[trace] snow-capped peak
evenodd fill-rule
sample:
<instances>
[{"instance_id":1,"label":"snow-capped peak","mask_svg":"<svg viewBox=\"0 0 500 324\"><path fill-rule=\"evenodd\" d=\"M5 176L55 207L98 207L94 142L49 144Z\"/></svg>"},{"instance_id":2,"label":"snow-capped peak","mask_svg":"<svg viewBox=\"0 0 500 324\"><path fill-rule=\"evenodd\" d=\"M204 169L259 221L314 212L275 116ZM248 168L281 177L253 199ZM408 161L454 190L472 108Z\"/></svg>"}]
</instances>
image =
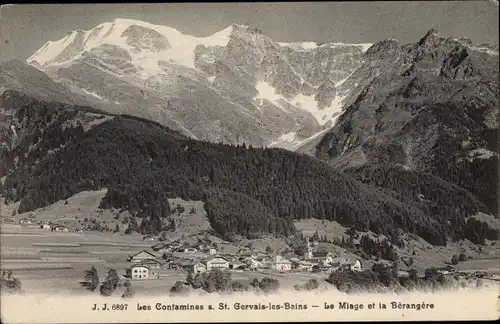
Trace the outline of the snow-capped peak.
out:
<instances>
[{"instance_id":1,"label":"snow-capped peak","mask_svg":"<svg viewBox=\"0 0 500 324\"><path fill-rule=\"evenodd\" d=\"M349 43L338 43L330 42L319 45L315 42L295 42L289 43L279 42L278 44L283 47L288 47L292 48L296 50L302 50L306 51L315 49L319 47L337 48L340 47L361 47L362 52L366 52L368 48L374 44L370 43L351 44Z\"/></svg>"},{"instance_id":2,"label":"snow-capped peak","mask_svg":"<svg viewBox=\"0 0 500 324\"><path fill-rule=\"evenodd\" d=\"M81 57L83 53L88 52L95 48L105 44L116 46L127 51L132 58L132 62L139 60L155 61L164 60L187 67L194 68L194 50L197 45L214 46L226 46L234 27L231 26L210 36L200 38L183 34L174 28L149 23L137 20L120 18L109 22L102 23L88 31L78 30L69 33L61 39L56 41L49 41L26 60L30 64L45 68L64 62L70 62Z\"/></svg>"}]
</instances>

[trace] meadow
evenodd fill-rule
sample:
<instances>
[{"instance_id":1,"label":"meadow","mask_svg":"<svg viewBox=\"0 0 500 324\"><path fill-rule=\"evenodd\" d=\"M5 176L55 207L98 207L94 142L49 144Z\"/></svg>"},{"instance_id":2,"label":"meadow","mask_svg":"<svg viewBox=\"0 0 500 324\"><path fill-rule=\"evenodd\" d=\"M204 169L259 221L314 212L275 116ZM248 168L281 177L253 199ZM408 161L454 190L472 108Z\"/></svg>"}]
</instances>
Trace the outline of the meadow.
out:
<instances>
[{"instance_id":1,"label":"meadow","mask_svg":"<svg viewBox=\"0 0 500 324\"><path fill-rule=\"evenodd\" d=\"M83 279L84 271L94 265L98 271L100 278L104 280L107 270L111 268L116 269L119 275L124 275L129 264L126 260L128 256L143 249L147 249L159 242L153 241L144 241L140 235L128 235L93 232L77 233L70 232L64 233L43 230L36 225L25 227L18 225L3 224L0 232L2 248L0 254L2 270L12 270L14 275L21 280L23 288L27 294L44 292L83 295L87 294L79 283ZM161 279L132 281L134 289L137 293L160 294L167 293L176 281L183 281L186 277L186 271L160 268L155 270L161 274ZM313 278L320 280L325 279L325 275L321 275L310 273L293 273L283 274L268 272L232 272L232 278L244 282L249 282L254 278L269 276L278 278L282 287L292 287L296 284L304 283Z\"/></svg>"}]
</instances>

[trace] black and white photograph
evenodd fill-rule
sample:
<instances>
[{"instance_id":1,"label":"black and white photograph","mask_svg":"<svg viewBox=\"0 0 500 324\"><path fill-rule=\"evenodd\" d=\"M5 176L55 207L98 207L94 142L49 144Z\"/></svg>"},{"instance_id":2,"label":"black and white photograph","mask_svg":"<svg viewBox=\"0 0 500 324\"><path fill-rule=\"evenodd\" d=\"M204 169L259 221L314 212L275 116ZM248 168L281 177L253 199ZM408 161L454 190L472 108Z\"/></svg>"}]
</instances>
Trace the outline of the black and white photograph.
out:
<instances>
[{"instance_id":1,"label":"black and white photograph","mask_svg":"<svg viewBox=\"0 0 500 324\"><path fill-rule=\"evenodd\" d=\"M500 315L499 174L499 8L497 0L472 1L400 1L151 3L9 4L0 7L0 312L2 323L227 322L373 320L498 319Z\"/></svg>"}]
</instances>

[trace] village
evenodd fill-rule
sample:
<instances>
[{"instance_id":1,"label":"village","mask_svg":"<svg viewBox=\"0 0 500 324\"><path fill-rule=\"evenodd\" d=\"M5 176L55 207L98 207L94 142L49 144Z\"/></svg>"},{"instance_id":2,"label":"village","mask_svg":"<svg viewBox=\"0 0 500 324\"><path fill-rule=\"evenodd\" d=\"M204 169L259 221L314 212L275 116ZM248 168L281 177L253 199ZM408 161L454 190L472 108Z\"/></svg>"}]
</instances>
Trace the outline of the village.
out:
<instances>
[{"instance_id":1,"label":"village","mask_svg":"<svg viewBox=\"0 0 500 324\"><path fill-rule=\"evenodd\" d=\"M352 238L352 247L347 247L342 243L327 242L323 237L326 229L320 221L304 221L296 224L298 233L287 240L265 237L252 240L242 239L233 242L224 240L213 233L207 225L199 220L200 216L189 212L194 208L190 207L173 215L177 221L176 231L164 232L159 235L143 235L137 232L127 234L122 223L119 231L111 229L118 221L115 214L105 216L111 221L107 224L101 219L101 230L95 230L92 216L88 221L83 213L71 218L62 213L54 217L52 213L45 215L28 214L2 218L3 243L5 248L2 252L4 270L12 270L15 277L20 279L25 289L37 290L43 284L46 291L69 291L77 294L82 293L79 283L84 272L95 267L99 276L114 269L122 282L133 281L137 293L167 293L178 282L185 282L186 278L209 275L216 269L229 273L232 279L246 285L250 284L254 279L271 278L278 280L284 289L301 289L311 280L321 283L324 289L331 284L328 279L338 277L349 276L363 278L372 274L375 265L378 272L385 268L390 268L393 274L402 280L410 277L416 270L420 277L427 276L426 268L433 268L437 273L451 278L459 276L465 280L480 278L498 280L485 271L469 270L472 260L463 261L466 265L447 262L455 251L449 250L444 260L422 266L408 263L412 253L393 261L363 253L361 238L364 233L356 233L331 223L327 230L339 237ZM422 245L419 251L429 248ZM483 264L490 262L483 257ZM318 237L318 229L322 230Z\"/></svg>"},{"instance_id":2,"label":"village","mask_svg":"<svg viewBox=\"0 0 500 324\"><path fill-rule=\"evenodd\" d=\"M342 257L321 249L317 249L318 243L306 236L307 248L300 257L291 252L281 254L270 251L261 251L247 247L241 248L235 253L225 253L219 250L216 243L198 239L197 243L190 243L186 240L177 240L170 242L161 242L131 254L124 260L128 266L123 269L122 279L142 280L161 279L174 271L178 271L195 274L209 272L215 269L234 272L258 272L266 274L307 273L323 274L327 278L332 272L349 270L355 272L359 272L371 269L371 264L364 267L360 258ZM43 231L60 232L70 232L66 226L47 221L32 222L30 218L22 218L17 223L23 228L37 226ZM446 275L457 272L455 268L449 265L437 269L438 273ZM398 276L409 277L409 269L399 269ZM386 267L391 267L394 263L380 259L378 263ZM142 241L156 241L155 236L143 236ZM78 229L71 231L77 234L84 234L83 230ZM8 224L16 222L7 218L3 222Z\"/></svg>"},{"instance_id":3,"label":"village","mask_svg":"<svg viewBox=\"0 0 500 324\"><path fill-rule=\"evenodd\" d=\"M333 271L348 269L352 271L362 271L361 261L358 259L353 262L347 259L334 258L330 252L321 251L313 252L313 244L309 243L307 250L301 258L290 254L286 256L247 249L239 249L236 254L221 253L213 246L202 244L190 246L177 241L170 243L161 243L153 245L150 250L146 249L131 255L127 260L131 265L125 271L125 277L135 280L154 279L161 279L161 272L157 269L182 270L196 274L210 271L216 269L224 271L245 272L251 271L284 273L291 272L312 272L329 274Z\"/></svg>"}]
</instances>

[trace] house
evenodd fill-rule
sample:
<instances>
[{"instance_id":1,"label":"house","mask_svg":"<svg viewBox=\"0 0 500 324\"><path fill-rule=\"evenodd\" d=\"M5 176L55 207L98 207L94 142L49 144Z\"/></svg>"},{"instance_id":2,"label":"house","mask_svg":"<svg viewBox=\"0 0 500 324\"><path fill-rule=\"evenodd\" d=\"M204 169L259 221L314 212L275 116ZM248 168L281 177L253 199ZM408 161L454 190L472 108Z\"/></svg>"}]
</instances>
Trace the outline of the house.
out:
<instances>
[{"instance_id":1,"label":"house","mask_svg":"<svg viewBox=\"0 0 500 324\"><path fill-rule=\"evenodd\" d=\"M149 240L154 241L155 239L155 237L151 236L145 236L144 235L143 240Z\"/></svg>"},{"instance_id":2,"label":"house","mask_svg":"<svg viewBox=\"0 0 500 324\"><path fill-rule=\"evenodd\" d=\"M214 257L206 261L206 265L207 271L210 271L214 269L227 270L229 269L229 262L227 259L220 257Z\"/></svg>"},{"instance_id":3,"label":"house","mask_svg":"<svg viewBox=\"0 0 500 324\"><path fill-rule=\"evenodd\" d=\"M331 254L331 253L324 251L318 251L320 252L316 252L312 253L312 258L309 259L310 262L317 263L324 265L328 265L332 263L333 263L333 258Z\"/></svg>"},{"instance_id":4,"label":"house","mask_svg":"<svg viewBox=\"0 0 500 324\"><path fill-rule=\"evenodd\" d=\"M351 271L357 271L355 272L361 271L362 267L361 266L361 262L358 258L355 263L351 265L351 268L350 266Z\"/></svg>"},{"instance_id":5,"label":"house","mask_svg":"<svg viewBox=\"0 0 500 324\"><path fill-rule=\"evenodd\" d=\"M397 275L398 277L407 278L409 277L409 272L407 271L402 270L398 270L397 273Z\"/></svg>"},{"instance_id":6,"label":"house","mask_svg":"<svg viewBox=\"0 0 500 324\"><path fill-rule=\"evenodd\" d=\"M142 265L134 265L132 266L126 270L126 276L134 280L141 279L156 279L160 278L159 274L151 270L148 266Z\"/></svg>"},{"instance_id":7,"label":"house","mask_svg":"<svg viewBox=\"0 0 500 324\"><path fill-rule=\"evenodd\" d=\"M152 244L151 249L156 252L157 251L161 248L165 246L168 246L168 244L164 243L159 243L154 245L153 246Z\"/></svg>"},{"instance_id":8,"label":"house","mask_svg":"<svg viewBox=\"0 0 500 324\"><path fill-rule=\"evenodd\" d=\"M299 261L297 266L297 270L302 271L312 271L314 264L308 261L302 260L303 261Z\"/></svg>"},{"instance_id":9,"label":"house","mask_svg":"<svg viewBox=\"0 0 500 324\"><path fill-rule=\"evenodd\" d=\"M183 267L185 265L179 260L175 260L168 263L167 268L170 269L177 270Z\"/></svg>"},{"instance_id":10,"label":"house","mask_svg":"<svg viewBox=\"0 0 500 324\"><path fill-rule=\"evenodd\" d=\"M273 258L269 256L263 256L265 257L260 257L256 259L261 262L263 264L263 268L265 269L269 269L273 267L274 262Z\"/></svg>"},{"instance_id":11,"label":"house","mask_svg":"<svg viewBox=\"0 0 500 324\"><path fill-rule=\"evenodd\" d=\"M195 248L189 247L187 248L186 248L182 251L185 253L196 253L198 250Z\"/></svg>"},{"instance_id":12,"label":"house","mask_svg":"<svg viewBox=\"0 0 500 324\"><path fill-rule=\"evenodd\" d=\"M154 259L145 259L139 263L139 265L143 265L148 267L151 268L160 268L162 264L163 263Z\"/></svg>"},{"instance_id":13,"label":"house","mask_svg":"<svg viewBox=\"0 0 500 324\"><path fill-rule=\"evenodd\" d=\"M261 262L253 258L248 258L243 261L250 269L255 269L264 268L264 264Z\"/></svg>"},{"instance_id":14,"label":"house","mask_svg":"<svg viewBox=\"0 0 500 324\"><path fill-rule=\"evenodd\" d=\"M41 229L50 230L51 228L51 226L47 223L45 223L40 226Z\"/></svg>"},{"instance_id":15,"label":"house","mask_svg":"<svg viewBox=\"0 0 500 324\"><path fill-rule=\"evenodd\" d=\"M55 225L57 226L52 226L52 231L61 232L68 232L68 230L65 226L59 225Z\"/></svg>"},{"instance_id":16,"label":"house","mask_svg":"<svg viewBox=\"0 0 500 324\"><path fill-rule=\"evenodd\" d=\"M272 263L272 268L278 271L290 271L291 269L291 262L288 260L279 255L277 255L274 260L273 265Z\"/></svg>"},{"instance_id":17,"label":"house","mask_svg":"<svg viewBox=\"0 0 500 324\"><path fill-rule=\"evenodd\" d=\"M144 265L135 265L127 269L127 273L126 275L132 279L149 279L149 275L150 271L149 267L148 267Z\"/></svg>"},{"instance_id":18,"label":"house","mask_svg":"<svg viewBox=\"0 0 500 324\"><path fill-rule=\"evenodd\" d=\"M444 266L446 267L438 268L437 271L438 273L446 275L444 274L450 274L456 272L456 269L454 267L450 266Z\"/></svg>"},{"instance_id":19,"label":"house","mask_svg":"<svg viewBox=\"0 0 500 324\"><path fill-rule=\"evenodd\" d=\"M350 270L351 270L352 265L348 263L344 263L342 264L341 264L339 268L337 270L343 271Z\"/></svg>"},{"instance_id":20,"label":"house","mask_svg":"<svg viewBox=\"0 0 500 324\"><path fill-rule=\"evenodd\" d=\"M18 222L22 225L28 225L32 224L31 220L26 218L22 219Z\"/></svg>"},{"instance_id":21,"label":"house","mask_svg":"<svg viewBox=\"0 0 500 324\"><path fill-rule=\"evenodd\" d=\"M239 259L235 256L230 254L222 254L224 255L219 255L219 257L221 257L226 260L230 262L236 261Z\"/></svg>"},{"instance_id":22,"label":"house","mask_svg":"<svg viewBox=\"0 0 500 324\"><path fill-rule=\"evenodd\" d=\"M152 246L152 249L153 251L162 253L169 252L169 253L174 251L174 250L171 245L164 243L160 243L162 244L159 244Z\"/></svg>"},{"instance_id":23,"label":"house","mask_svg":"<svg viewBox=\"0 0 500 324\"><path fill-rule=\"evenodd\" d=\"M3 221L4 224L15 224L15 220L10 218L5 218Z\"/></svg>"},{"instance_id":24,"label":"house","mask_svg":"<svg viewBox=\"0 0 500 324\"><path fill-rule=\"evenodd\" d=\"M257 259L258 257L258 255L257 254L252 252L247 251L240 254L240 259L245 259L252 258Z\"/></svg>"},{"instance_id":25,"label":"house","mask_svg":"<svg viewBox=\"0 0 500 324\"><path fill-rule=\"evenodd\" d=\"M192 272L196 274L198 273L202 273L207 271L207 267L205 263L201 262L196 262L198 263L193 263L185 264L183 265L183 269Z\"/></svg>"},{"instance_id":26,"label":"house","mask_svg":"<svg viewBox=\"0 0 500 324\"><path fill-rule=\"evenodd\" d=\"M237 260L233 261L231 261L229 265L229 269L234 270L235 270L239 269L243 267L247 267L247 265L243 262L241 262Z\"/></svg>"},{"instance_id":27,"label":"house","mask_svg":"<svg viewBox=\"0 0 500 324\"><path fill-rule=\"evenodd\" d=\"M208 250L208 254L211 255L215 255L217 254L217 250L215 248L211 248Z\"/></svg>"},{"instance_id":28,"label":"house","mask_svg":"<svg viewBox=\"0 0 500 324\"><path fill-rule=\"evenodd\" d=\"M336 271L340 269L341 267L341 266L340 262L334 262L330 264L332 271Z\"/></svg>"},{"instance_id":29,"label":"house","mask_svg":"<svg viewBox=\"0 0 500 324\"><path fill-rule=\"evenodd\" d=\"M143 250L131 256L127 259L127 261L137 263L139 263L145 260L151 259L155 259L156 257L157 256L145 250Z\"/></svg>"}]
</instances>

